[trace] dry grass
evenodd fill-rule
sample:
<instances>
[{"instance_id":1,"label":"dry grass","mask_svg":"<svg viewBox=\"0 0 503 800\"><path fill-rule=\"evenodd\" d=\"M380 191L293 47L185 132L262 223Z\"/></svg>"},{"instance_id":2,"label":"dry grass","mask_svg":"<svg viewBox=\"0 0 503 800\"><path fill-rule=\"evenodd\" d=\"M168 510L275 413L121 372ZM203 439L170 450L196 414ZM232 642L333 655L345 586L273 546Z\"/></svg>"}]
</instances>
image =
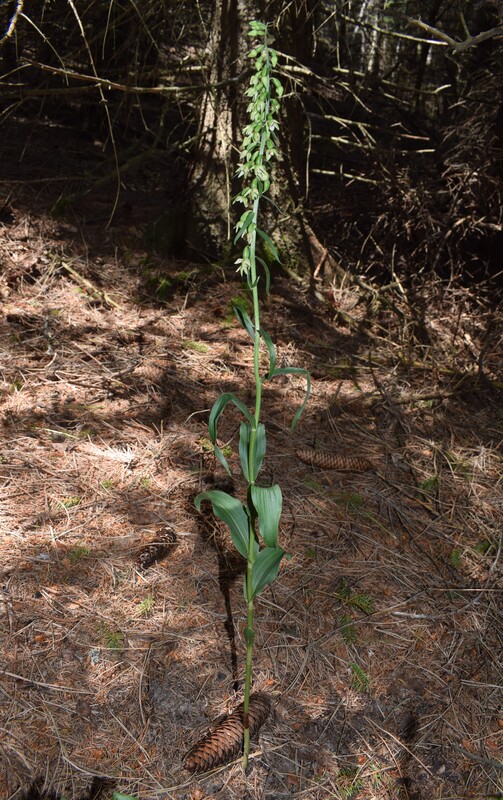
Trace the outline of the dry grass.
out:
<instances>
[{"instance_id":1,"label":"dry grass","mask_svg":"<svg viewBox=\"0 0 503 800\"><path fill-rule=\"evenodd\" d=\"M309 409L293 439L287 431L293 408L302 399L302 381L272 383L264 398L269 447L264 474L280 481L285 499L282 535L292 557L259 603L254 689L269 692L276 706L257 743L250 774L244 778L238 762L195 780L182 768L183 755L214 719L230 711L241 700L244 610L241 584L226 533L195 512L191 500L215 465L207 451L206 412L223 389L250 399L252 356L246 334L227 319L238 285L206 278L162 306L142 295L138 271L123 269L121 257L71 261L75 269L102 289L119 307L95 297L64 270L52 222L34 221L26 242L27 220L20 217L3 233L0 336L3 426L0 431L2 594L0 603L1 665L0 798L15 800L34 782L70 799L84 798L94 778L101 778L103 799L115 789L146 798L288 798L376 800L497 797L501 789L501 532L503 520L501 473L501 329L493 311L461 289L429 296L420 336L404 296L394 297L394 309L378 299L342 321L328 304L313 314L294 287L272 297L264 310L264 326L277 342L281 360L311 368L315 385ZM376 470L365 474L328 472L300 463L294 452L309 447L372 460ZM166 523L176 530L179 543L167 559L140 573L136 567L137 552ZM231 461L237 467L236 418L230 412L221 428L222 442L232 448ZM350 286L351 309L358 290Z\"/></svg>"}]
</instances>

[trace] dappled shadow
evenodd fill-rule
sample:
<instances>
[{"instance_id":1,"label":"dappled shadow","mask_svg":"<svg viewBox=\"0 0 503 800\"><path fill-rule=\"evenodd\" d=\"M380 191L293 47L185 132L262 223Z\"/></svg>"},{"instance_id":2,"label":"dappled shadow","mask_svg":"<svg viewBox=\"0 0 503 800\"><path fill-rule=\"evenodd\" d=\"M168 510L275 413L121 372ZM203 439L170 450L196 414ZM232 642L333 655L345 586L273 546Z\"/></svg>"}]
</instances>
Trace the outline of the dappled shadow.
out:
<instances>
[{"instance_id":1,"label":"dappled shadow","mask_svg":"<svg viewBox=\"0 0 503 800\"><path fill-rule=\"evenodd\" d=\"M3 758L11 771L7 797L46 774L46 787L84 797L97 772L123 791L153 793L167 787L175 798L187 792L182 756L205 727L241 700L244 647L243 560L235 554L227 530L193 508L194 494L222 479L208 444L207 413L222 390L253 404L251 340L232 318L232 304L247 297L233 272L176 283L169 300L153 296L137 269L109 259L104 246L98 287L95 262L79 261L78 272L107 295L99 297L68 273L39 260L35 270L0 284L6 292L0 325L0 339L4 356L0 468L7 485L0 538L4 593L2 687L8 696L9 750ZM422 343L404 340L403 318L355 299L355 288L310 306L304 290L277 276L263 305L262 324L277 344L278 364L309 368L313 376L313 395L294 435L288 427L306 392L303 377L281 377L265 383L263 412L268 434L263 480L280 482L285 497L281 538L292 558L257 604L256 686L275 698L275 712L261 734L262 754L253 760L256 779L276 798L301 791L321 800L329 793L382 791L426 800L437 790L460 796L466 784L477 788L494 779L486 744L484 772L469 770L454 747L469 735L491 744L497 705L491 694L487 713L479 713L494 667L496 610L491 589L498 577L498 422L492 351L488 356L490 386L486 389L460 345L455 366L444 344L454 340L449 330L430 332L432 358ZM322 470L299 461L295 451L306 446L371 459L375 469L362 474ZM138 570L137 553L167 523L178 533L177 550L145 571ZM231 408L221 421L218 438L228 449L236 496L244 497L238 455L239 414ZM201 787L225 800L246 789L238 766L228 778L201 778ZM29 706L38 738L22 716Z\"/></svg>"}]
</instances>

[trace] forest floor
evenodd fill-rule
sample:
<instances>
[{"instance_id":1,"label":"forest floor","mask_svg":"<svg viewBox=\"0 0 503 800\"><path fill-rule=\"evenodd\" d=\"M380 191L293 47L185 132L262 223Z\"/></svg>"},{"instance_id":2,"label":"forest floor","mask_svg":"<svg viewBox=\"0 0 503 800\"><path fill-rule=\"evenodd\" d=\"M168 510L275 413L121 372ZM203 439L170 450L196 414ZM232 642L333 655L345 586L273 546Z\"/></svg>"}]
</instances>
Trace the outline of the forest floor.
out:
<instances>
[{"instance_id":1,"label":"forest floor","mask_svg":"<svg viewBox=\"0 0 503 800\"><path fill-rule=\"evenodd\" d=\"M242 569L224 528L194 509L194 495L223 478L208 445L207 414L220 392L231 391L253 404L251 341L233 318L232 304L249 302L233 270L165 259L140 246L138 229L65 223L12 202L2 209L0 228L1 485L0 678L0 799L20 800L48 790L56 798L110 798L114 790L141 798L216 799L460 800L502 797L501 624L503 493L501 443L503 439L502 380L503 328L491 301L453 284L425 281L421 301L409 302L405 288L327 287L317 303L287 277L277 277L263 306L263 325L277 345L279 362L309 368L314 382L310 402L294 434L288 428L305 390L302 377L283 378L266 386L263 418L269 435L263 480L280 482L284 498L280 540L292 557L258 601L254 686L271 697L272 711L252 746L251 770L245 778L238 760L196 777L184 770L183 755L213 722L241 702L244 659ZM321 469L299 460L297 451L308 448L370 459L373 468L364 472ZM222 420L220 436L232 466L237 496L244 490L238 471L238 413L230 410ZM145 569L138 554L167 528L177 541Z\"/></svg>"}]
</instances>

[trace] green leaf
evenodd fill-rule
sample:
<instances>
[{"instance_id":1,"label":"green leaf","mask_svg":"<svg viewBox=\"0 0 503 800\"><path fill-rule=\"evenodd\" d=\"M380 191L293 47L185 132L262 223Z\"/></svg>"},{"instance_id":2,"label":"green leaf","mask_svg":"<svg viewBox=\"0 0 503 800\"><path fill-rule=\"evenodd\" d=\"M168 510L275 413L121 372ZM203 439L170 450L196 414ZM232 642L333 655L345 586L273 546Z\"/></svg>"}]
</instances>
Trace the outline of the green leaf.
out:
<instances>
[{"instance_id":1,"label":"green leaf","mask_svg":"<svg viewBox=\"0 0 503 800\"><path fill-rule=\"evenodd\" d=\"M250 476L249 465L249 460L250 442L253 428L248 424L243 422L240 426L240 436L239 451L242 470L247 482L254 483L262 465L266 450L266 435L265 426L261 423L259 423L256 430L254 452L254 461L252 467L252 473Z\"/></svg>"},{"instance_id":2,"label":"green leaf","mask_svg":"<svg viewBox=\"0 0 503 800\"><path fill-rule=\"evenodd\" d=\"M279 485L276 484L269 487L252 486L251 491L252 501L257 513L260 532L265 543L268 548L276 548L278 545L278 532L279 522L282 510L282 494Z\"/></svg>"},{"instance_id":3,"label":"green leaf","mask_svg":"<svg viewBox=\"0 0 503 800\"><path fill-rule=\"evenodd\" d=\"M348 600L348 604L359 609L366 614L369 615L373 613L373 600L369 595L364 593L359 594L351 595Z\"/></svg>"},{"instance_id":4,"label":"green leaf","mask_svg":"<svg viewBox=\"0 0 503 800\"><path fill-rule=\"evenodd\" d=\"M137 800L136 796L126 795L125 794L118 792L114 792L112 796L112 800Z\"/></svg>"},{"instance_id":5,"label":"green leaf","mask_svg":"<svg viewBox=\"0 0 503 800\"><path fill-rule=\"evenodd\" d=\"M247 281L248 287L252 290L257 286L260 280L260 276L256 276L255 280L252 280L250 272L248 272L247 277Z\"/></svg>"},{"instance_id":6,"label":"green leaf","mask_svg":"<svg viewBox=\"0 0 503 800\"><path fill-rule=\"evenodd\" d=\"M282 263L274 243L268 234L261 230L262 229L257 228L257 233L266 243L269 247L271 251L273 259L277 261L278 263Z\"/></svg>"},{"instance_id":7,"label":"green leaf","mask_svg":"<svg viewBox=\"0 0 503 800\"><path fill-rule=\"evenodd\" d=\"M245 478L247 482L250 482L248 458L251 429L250 425L244 422L241 422L240 427L240 432L239 451L241 467Z\"/></svg>"},{"instance_id":8,"label":"green leaf","mask_svg":"<svg viewBox=\"0 0 503 800\"><path fill-rule=\"evenodd\" d=\"M226 458L221 449L215 444L213 446L214 455L222 465L228 474L231 475L231 471Z\"/></svg>"},{"instance_id":9,"label":"green leaf","mask_svg":"<svg viewBox=\"0 0 503 800\"><path fill-rule=\"evenodd\" d=\"M243 328L247 331L253 341L255 337L255 330L252 322L248 314L243 309L238 306L233 306L233 312Z\"/></svg>"},{"instance_id":10,"label":"green leaf","mask_svg":"<svg viewBox=\"0 0 503 800\"><path fill-rule=\"evenodd\" d=\"M269 295L270 293L270 271L268 266L264 259L257 255L256 254L256 259L262 266L264 270L266 279L266 294Z\"/></svg>"},{"instance_id":11,"label":"green leaf","mask_svg":"<svg viewBox=\"0 0 503 800\"><path fill-rule=\"evenodd\" d=\"M258 553L253 565L252 580L252 589L253 597L256 597L265 587L273 582L277 576L281 560L285 552L281 547L266 547Z\"/></svg>"},{"instance_id":12,"label":"green leaf","mask_svg":"<svg viewBox=\"0 0 503 800\"><path fill-rule=\"evenodd\" d=\"M267 25L260 21L256 20L252 20L249 25L250 29L248 35L265 35L267 32Z\"/></svg>"},{"instance_id":13,"label":"green leaf","mask_svg":"<svg viewBox=\"0 0 503 800\"><path fill-rule=\"evenodd\" d=\"M268 377L274 377L278 375L297 374L303 374L306 378L307 385L305 398L302 404L296 413L291 424L291 432L295 429L299 419L305 408L310 395L311 385L311 380L309 371L303 368L293 367L285 367L283 368L279 368L275 370L273 375Z\"/></svg>"},{"instance_id":14,"label":"green leaf","mask_svg":"<svg viewBox=\"0 0 503 800\"><path fill-rule=\"evenodd\" d=\"M245 404L232 393L224 393L216 401L210 413L208 425L209 434L214 448L215 455L226 470L230 474L230 470L226 458L216 444L217 436L217 423L220 416L229 403L233 403L243 414L250 423L253 424L253 418Z\"/></svg>"},{"instance_id":15,"label":"green leaf","mask_svg":"<svg viewBox=\"0 0 503 800\"><path fill-rule=\"evenodd\" d=\"M264 423L259 423L256 430L255 448L254 452L253 473L251 477L251 481L255 481L262 465L266 450L266 433Z\"/></svg>"},{"instance_id":16,"label":"green leaf","mask_svg":"<svg viewBox=\"0 0 503 800\"><path fill-rule=\"evenodd\" d=\"M219 490L211 490L197 495L194 501L196 508L200 511L202 500L209 500L212 504L214 514L220 519L227 524L230 530L232 540L237 550L244 558L248 558L249 530L249 520L245 510L242 504L238 499L227 493Z\"/></svg>"},{"instance_id":17,"label":"green leaf","mask_svg":"<svg viewBox=\"0 0 503 800\"><path fill-rule=\"evenodd\" d=\"M356 662L352 662L350 665L352 673L352 686L356 691L364 693L369 689L370 684L370 680L368 676L360 666Z\"/></svg>"},{"instance_id":18,"label":"green leaf","mask_svg":"<svg viewBox=\"0 0 503 800\"><path fill-rule=\"evenodd\" d=\"M351 644L355 642L357 637L355 627L349 614L344 614L340 621L342 637L347 644Z\"/></svg>"},{"instance_id":19,"label":"green leaf","mask_svg":"<svg viewBox=\"0 0 503 800\"><path fill-rule=\"evenodd\" d=\"M245 640L247 645L251 647L251 645L252 647L254 642L255 634L254 630L248 627L246 627L244 633Z\"/></svg>"},{"instance_id":20,"label":"green leaf","mask_svg":"<svg viewBox=\"0 0 503 800\"><path fill-rule=\"evenodd\" d=\"M263 330L259 330L260 334L264 341L267 347L269 354L269 358L270 362L269 367L269 371L266 377L271 378L275 371L276 365L276 350L271 338L267 332Z\"/></svg>"}]
</instances>

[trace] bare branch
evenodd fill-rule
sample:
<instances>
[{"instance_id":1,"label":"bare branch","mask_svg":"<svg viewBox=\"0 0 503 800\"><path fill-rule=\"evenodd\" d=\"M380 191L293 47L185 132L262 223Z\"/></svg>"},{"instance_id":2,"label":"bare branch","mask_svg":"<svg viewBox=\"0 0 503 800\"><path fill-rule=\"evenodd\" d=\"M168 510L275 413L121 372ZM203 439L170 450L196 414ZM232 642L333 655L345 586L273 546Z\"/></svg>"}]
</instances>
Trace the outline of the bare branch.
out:
<instances>
[{"instance_id":1,"label":"bare branch","mask_svg":"<svg viewBox=\"0 0 503 800\"><path fill-rule=\"evenodd\" d=\"M429 25L421 20L416 19L403 15L408 24L419 28L436 37L442 41L430 42L430 44L447 44L456 53L462 52L467 49L476 46L482 42L492 38L503 36L503 25L497 26L474 36L469 36L461 42L457 41L447 34L434 27Z\"/></svg>"},{"instance_id":2,"label":"bare branch","mask_svg":"<svg viewBox=\"0 0 503 800\"><path fill-rule=\"evenodd\" d=\"M341 19L354 25L355 27L370 30L391 37L410 41L422 44L445 47L448 44L444 41L437 41L418 37L381 27L368 22L363 21L337 11L334 11L323 23L324 26L328 21L334 17Z\"/></svg>"},{"instance_id":3,"label":"bare branch","mask_svg":"<svg viewBox=\"0 0 503 800\"><path fill-rule=\"evenodd\" d=\"M16 8L8 26L7 30L0 40L0 49L14 33L17 22L23 8L24 0L17 0Z\"/></svg>"},{"instance_id":4,"label":"bare branch","mask_svg":"<svg viewBox=\"0 0 503 800\"><path fill-rule=\"evenodd\" d=\"M246 78L249 74L249 70L239 75L229 79L218 82L206 84L198 84L182 86L173 86L163 85L151 87L145 86L135 86L127 85L93 75L81 73L65 68L60 68L38 62L28 59L22 59L22 63L28 66L32 66L44 71L81 81L91 83L102 89L119 91L124 93L135 94L157 94L176 93L199 92L207 90L216 89L232 84L238 83Z\"/></svg>"}]
</instances>

